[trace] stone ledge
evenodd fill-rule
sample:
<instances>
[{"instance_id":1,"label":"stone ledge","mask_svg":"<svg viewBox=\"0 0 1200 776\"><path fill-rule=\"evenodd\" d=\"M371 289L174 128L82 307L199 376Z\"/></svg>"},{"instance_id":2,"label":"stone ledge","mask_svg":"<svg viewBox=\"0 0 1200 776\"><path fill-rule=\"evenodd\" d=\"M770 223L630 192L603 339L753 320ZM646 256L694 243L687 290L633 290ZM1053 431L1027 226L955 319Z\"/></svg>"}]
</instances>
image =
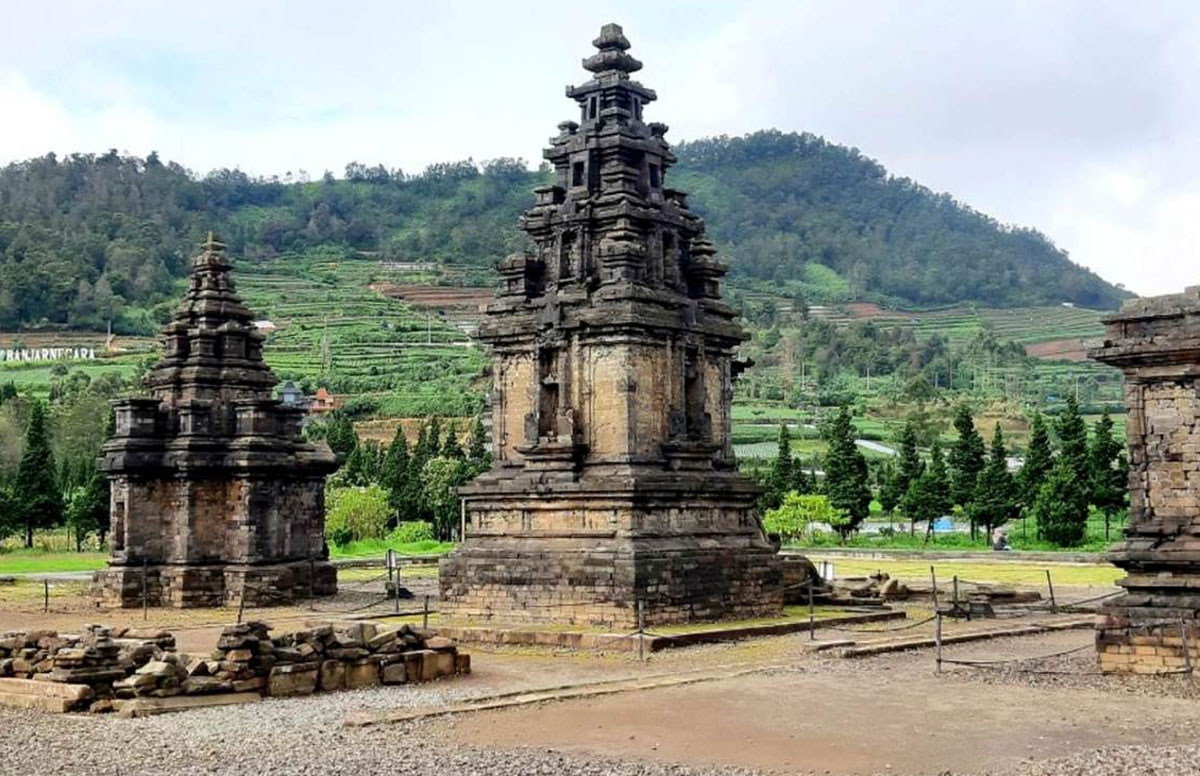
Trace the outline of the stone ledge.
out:
<instances>
[{"instance_id":1,"label":"stone ledge","mask_svg":"<svg viewBox=\"0 0 1200 776\"><path fill-rule=\"evenodd\" d=\"M210 695L175 696L161 698L151 698L143 697L125 700L117 700L113 702L114 710L122 717L140 717L199 708L248 703L260 701L262 696L255 692L245 692Z\"/></svg>"},{"instance_id":2,"label":"stone ledge","mask_svg":"<svg viewBox=\"0 0 1200 776\"><path fill-rule=\"evenodd\" d=\"M538 646L589 651L611 651L636 652L640 642L637 634L538 629L527 625L461 626L452 625L431 625L430 630L461 643L525 646ZM686 633L662 635L648 633L640 637L642 648L649 652L701 644L804 632L810 629L807 619L796 619L789 622L771 623L756 625L737 625L735 621L724 627L710 627ZM889 610L820 619L815 622L816 629L831 626L861 624L906 618L905 612Z\"/></svg>"}]
</instances>

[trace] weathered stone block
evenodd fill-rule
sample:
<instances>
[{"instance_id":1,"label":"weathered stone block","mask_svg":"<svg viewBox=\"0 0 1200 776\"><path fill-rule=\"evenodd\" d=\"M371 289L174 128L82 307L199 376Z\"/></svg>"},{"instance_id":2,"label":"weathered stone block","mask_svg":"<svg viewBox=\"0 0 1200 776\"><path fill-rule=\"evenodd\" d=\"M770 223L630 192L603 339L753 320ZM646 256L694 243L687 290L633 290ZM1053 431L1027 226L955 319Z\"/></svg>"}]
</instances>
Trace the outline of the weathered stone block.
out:
<instances>
[{"instance_id":1,"label":"weathered stone block","mask_svg":"<svg viewBox=\"0 0 1200 776\"><path fill-rule=\"evenodd\" d=\"M267 685L267 695L281 697L312 694L316 689L318 680L318 668L316 664L292 664L277 666L271 669Z\"/></svg>"},{"instance_id":2,"label":"weathered stone block","mask_svg":"<svg viewBox=\"0 0 1200 776\"><path fill-rule=\"evenodd\" d=\"M386 685L402 684L407 682L407 669L404 662L397 662L386 665L382 668L381 675L381 682Z\"/></svg>"},{"instance_id":3,"label":"weathered stone block","mask_svg":"<svg viewBox=\"0 0 1200 776\"><path fill-rule=\"evenodd\" d=\"M332 691L341 690L346 688L346 679L347 673L345 664L337 660L325 660L320 665L320 689L324 691Z\"/></svg>"},{"instance_id":4,"label":"weathered stone block","mask_svg":"<svg viewBox=\"0 0 1200 776\"><path fill-rule=\"evenodd\" d=\"M346 689L356 689L378 685L380 681L380 670L378 662L372 659L364 659L347 664L346 669Z\"/></svg>"}]
</instances>

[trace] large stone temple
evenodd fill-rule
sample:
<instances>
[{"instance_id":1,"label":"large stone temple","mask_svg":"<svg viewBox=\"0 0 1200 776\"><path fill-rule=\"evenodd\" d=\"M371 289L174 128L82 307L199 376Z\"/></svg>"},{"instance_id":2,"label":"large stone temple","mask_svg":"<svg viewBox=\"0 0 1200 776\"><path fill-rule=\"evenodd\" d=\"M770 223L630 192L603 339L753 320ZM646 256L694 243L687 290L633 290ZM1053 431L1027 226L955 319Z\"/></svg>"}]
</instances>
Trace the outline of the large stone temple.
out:
<instances>
[{"instance_id":1,"label":"large stone temple","mask_svg":"<svg viewBox=\"0 0 1200 776\"><path fill-rule=\"evenodd\" d=\"M1098 622L1097 647L1102 671L1152 673L1182 669L1185 665L1181 639L1186 632L1192 661L1200 661L1200 285L1181 294L1128 300L1120 313L1105 319L1106 333L1104 345L1089 352L1091 358L1118 368L1124 372L1130 473L1130 519L1124 538L1111 555L1114 563L1128 573L1119 583L1127 593L1105 605Z\"/></svg>"},{"instance_id":2,"label":"large stone temple","mask_svg":"<svg viewBox=\"0 0 1200 776\"><path fill-rule=\"evenodd\" d=\"M253 327L251 314L236 294L224 246L211 236L193 261L186 297L163 332L165 354L145 380L151 396L116 402L116 435L104 446L99 465L111 480L111 523L109 568L96 573L95 586L103 606L141 606L144 574L149 604L180 607L237 604L262 605L336 593L336 576L324 543L324 479L337 465L328 446L305 443L299 435L303 412L271 398L277 379L263 361L261 334Z\"/></svg>"},{"instance_id":3,"label":"large stone temple","mask_svg":"<svg viewBox=\"0 0 1200 776\"><path fill-rule=\"evenodd\" d=\"M582 62L592 79L566 92L579 106L579 121L564 121L543 155L554 167L555 183L535 190L535 205L520 219L534 249L503 262L501 290L486 312L478 337L494 351L492 407L494 468L460 490L470 520L466 540L441 566L442 611L450 618L603 625L632 629L642 606L646 624L778 614L783 603L780 564L755 511L756 486L736 470L730 431L732 383L741 367L734 352L746 336L733 309L721 302L719 283L727 268L717 260L701 219L688 210L684 193L665 184L674 158L665 139L666 124L644 121L643 113L657 95L629 76L641 67L619 25L608 24L593 43L597 51Z\"/></svg>"}]
</instances>

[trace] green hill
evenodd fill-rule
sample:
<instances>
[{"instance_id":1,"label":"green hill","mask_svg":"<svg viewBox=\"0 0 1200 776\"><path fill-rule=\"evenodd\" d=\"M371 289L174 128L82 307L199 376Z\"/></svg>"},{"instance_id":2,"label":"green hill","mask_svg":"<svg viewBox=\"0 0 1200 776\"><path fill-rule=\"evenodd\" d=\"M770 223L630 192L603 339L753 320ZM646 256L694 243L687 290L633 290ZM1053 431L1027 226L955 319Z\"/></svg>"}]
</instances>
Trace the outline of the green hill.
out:
<instances>
[{"instance_id":1,"label":"green hill","mask_svg":"<svg viewBox=\"0 0 1200 776\"><path fill-rule=\"evenodd\" d=\"M198 241L214 228L242 261L255 265L318 249L360 251L377 258L487 266L524 244L515 219L549 175L511 159L433 165L417 176L351 163L343 180L327 175L318 181L255 179L235 170L220 170L201 177L176 164L110 153L46 156L0 168L0 330L33 325L96 330L112 320L118 333L152 334L169 307L173 289ZM1126 294L1070 260L1037 231L1007 227L951 199L904 179L890 178L882 167L857 152L809 135L762 132L742 138L720 138L681 144L671 184L688 191L732 268L733 285L829 304L865 298L893 306L925 306L975 302L995 308L1070 303L1083 307L1113 309Z\"/></svg>"}]
</instances>

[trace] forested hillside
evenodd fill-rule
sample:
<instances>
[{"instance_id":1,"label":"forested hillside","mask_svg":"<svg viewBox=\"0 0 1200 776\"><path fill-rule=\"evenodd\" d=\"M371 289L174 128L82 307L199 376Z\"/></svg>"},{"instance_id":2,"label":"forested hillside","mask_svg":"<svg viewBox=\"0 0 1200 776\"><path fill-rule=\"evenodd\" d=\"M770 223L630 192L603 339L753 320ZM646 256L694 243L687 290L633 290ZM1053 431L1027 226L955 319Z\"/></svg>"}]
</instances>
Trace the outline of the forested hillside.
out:
<instances>
[{"instance_id":1,"label":"forested hillside","mask_svg":"<svg viewBox=\"0 0 1200 776\"><path fill-rule=\"evenodd\" d=\"M342 179L255 179L235 170L220 170L201 177L176 164L109 153L102 155L45 156L0 169L0 328L45 324L98 329L111 320L119 333L153 333L167 306L174 280L184 274L188 257L209 228L218 231L236 257L257 262L323 245L375 253L384 258L487 266L523 244L515 219L547 175L513 159L435 165L417 175L351 163ZM867 298L893 305L933 305L967 302L1006 306L1072 303L1093 308L1114 308L1125 293L1075 264L1036 230L1010 228L909 180L889 178L883 167L856 152L809 135L763 132L742 138L721 138L682 144L670 184L690 192L693 207L705 217L736 282L749 287L766 283L818 303Z\"/></svg>"}]
</instances>

